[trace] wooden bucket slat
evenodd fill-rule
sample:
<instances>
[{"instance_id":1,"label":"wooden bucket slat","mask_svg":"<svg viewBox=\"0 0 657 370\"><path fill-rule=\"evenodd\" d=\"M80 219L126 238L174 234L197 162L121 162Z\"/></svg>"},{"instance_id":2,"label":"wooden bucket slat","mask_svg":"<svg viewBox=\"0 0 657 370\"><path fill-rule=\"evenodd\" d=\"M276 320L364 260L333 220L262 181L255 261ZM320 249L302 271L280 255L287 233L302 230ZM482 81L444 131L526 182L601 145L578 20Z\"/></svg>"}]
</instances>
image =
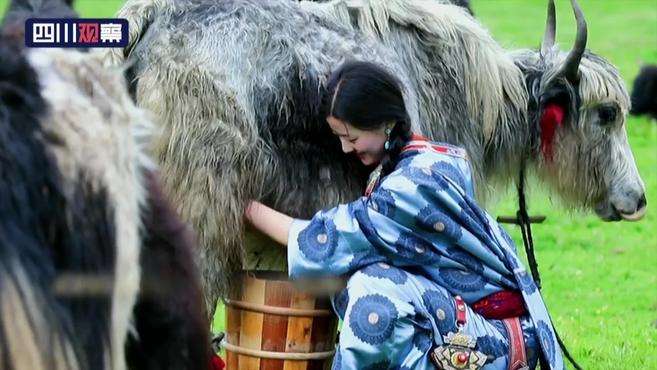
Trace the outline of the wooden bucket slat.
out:
<instances>
[{"instance_id":1,"label":"wooden bucket slat","mask_svg":"<svg viewBox=\"0 0 657 370\"><path fill-rule=\"evenodd\" d=\"M265 314L263 326L263 339L261 345L263 351L285 352L288 323L288 319L286 316L269 314ZM265 304L271 306L289 307L292 293L287 282L271 280L266 282L266 291ZM272 359L262 358L260 366L260 370L278 370L284 367L284 359Z\"/></svg>"},{"instance_id":2,"label":"wooden bucket slat","mask_svg":"<svg viewBox=\"0 0 657 370\"><path fill-rule=\"evenodd\" d=\"M262 331L264 314L243 310L241 314L242 325L240 335L240 346L248 348L259 348L262 341ZM264 304L265 292L265 281L247 275L244 286L243 293L243 300L253 302L257 304ZM239 370L259 370L260 364L260 359L255 357L239 355Z\"/></svg>"},{"instance_id":3,"label":"wooden bucket slat","mask_svg":"<svg viewBox=\"0 0 657 370\"><path fill-rule=\"evenodd\" d=\"M288 320L288 329L286 345L286 352L312 352L310 343L313 320L312 318L296 317L290 317ZM290 307L304 309L314 309L315 305L315 298L307 294L296 292L292 296ZM307 370L308 362L286 362L283 370Z\"/></svg>"},{"instance_id":4,"label":"wooden bucket slat","mask_svg":"<svg viewBox=\"0 0 657 370\"><path fill-rule=\"evenodd\" d=\"M311 334L311 341L314 352L321 351L327 351L334 350L335 346L335 340L337 332L337 325L334 324L336 319L333 317L316 317L313 321L313 326ZM308 370L330 370L331 365L331 361L311 361L308 365ZM325 301L321 300L317 300L316 308L320 308Z\"/></svg>"},{"instance_id":5,"label":"wooden bucket slat","mask_svg":"<svg viewBox=\"0 0 657 370\"><path fill-rule=\"evenodd\" d=\"M232 296L226 303L227 334L223 344L227 354L227 370L310 370L329 369L334 352L337 320L330 309L330 303L325 299L315 299L312 295L299 292L286 278L280 275L262 274L256 271L257 276L247 273L242 276L242 296Z\"/></svg>"},{"instance_id":6,"label":"wooden bucket slat","mask_svg":"<svg viewBox=\"0 0 657 370\"><path fill-rule=\"evenodd\" d=\"M226 336L225 340L230 343L240 343L241 319L241 314L240 310L230 307L226 307ZM226 351L226 369L239 369L239 362L238 355L235 353L230 351Z\"/></svg>"}]
</instances>

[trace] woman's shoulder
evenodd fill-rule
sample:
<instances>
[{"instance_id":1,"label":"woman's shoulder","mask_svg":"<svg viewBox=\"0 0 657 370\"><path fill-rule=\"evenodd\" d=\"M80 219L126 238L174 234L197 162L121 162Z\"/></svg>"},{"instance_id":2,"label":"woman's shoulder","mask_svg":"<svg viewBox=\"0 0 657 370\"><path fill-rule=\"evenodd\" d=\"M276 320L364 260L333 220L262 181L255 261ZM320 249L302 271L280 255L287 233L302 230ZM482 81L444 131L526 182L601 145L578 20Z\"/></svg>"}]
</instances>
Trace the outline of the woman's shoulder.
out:
<instances>
[{"instance_id":1,"label":"woman's shoulder","mask_svg":"<svg viewBox=\"0 0 657 370\"><path fill-rule=\"evenodd\" d=\"M444 154L458 157L467 158L467 151L462 147L451 143L432 141L422 135L412 134L410 139L401 152L430 152Z\"/></svg>"},{"instance_id":2,"label":"woman's shoulder","mask_svg":"<svg viewBox=\"0 0 657 370\"><path fill-rule=\"evenodd\" d=\"M424 167L431 167L436 161L449 162L468 162L468 155L466 150L459 146L448 143L431 141L419 135L413 135L412 138L402 150L399 161L398 168L403 166Z\"/></svg>"},{"instance_id":3,"label":"woman's shoulder","mask_svg":"<svg viewBox=\"0 0 657 370\"><path fill-rule=\"evenodd\" d=\"M404 148L395 171L391 175L394 177L401 177L416 183L425 183L428 185L435 185L436 181L441 182L440 178L448 177L467 191L471 188L471 171L466 150L458 146L447 143L433 142L426 140L411 140L408 145Z\"/></svg>"}]
</instances>

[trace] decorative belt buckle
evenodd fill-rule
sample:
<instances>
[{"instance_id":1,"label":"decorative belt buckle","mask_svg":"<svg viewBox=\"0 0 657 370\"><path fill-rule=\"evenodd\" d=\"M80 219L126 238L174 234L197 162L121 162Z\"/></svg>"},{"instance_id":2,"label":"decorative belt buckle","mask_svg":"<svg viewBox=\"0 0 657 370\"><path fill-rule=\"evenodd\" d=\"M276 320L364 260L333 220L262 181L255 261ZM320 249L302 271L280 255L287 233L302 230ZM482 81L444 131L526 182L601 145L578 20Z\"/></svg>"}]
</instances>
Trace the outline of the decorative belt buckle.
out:
<instances>
[{"instance_id":1,"label":"decorative belt buckle","mask_svg":"<svg viewBox=\"0 0 657 370\"><path fill-rule=\"evenodd\" d=\"M465 335L460 328L457 333L450 332L448 335L443 337L446 344L436 347L431 353L431 357L434 363L440 368L444 370L462 370L460 369L476 370L480 369L486 362L487 356L481 352L474 350L476 343L476 339L466 334Z\"/></svg>"},{"instance_id":2,"label":"decorative belt buckle","mask_svg":"<svg viewBox=\"0 0 657 370\"><path fill-rule=\"evenodd\" d=\"M487 355L479 351L473 350L476 346L476 338L463 332L463 327L465 324L465 305L460 296L456 296L457 320L458 331L456 333L452 332L443 337L445 344L437 347L431 352L431 358L433 362L439 369L446 370L460 370L464 369L471 370L478 370L484 365L487 359Z\"/></svg>"}]
</instances>

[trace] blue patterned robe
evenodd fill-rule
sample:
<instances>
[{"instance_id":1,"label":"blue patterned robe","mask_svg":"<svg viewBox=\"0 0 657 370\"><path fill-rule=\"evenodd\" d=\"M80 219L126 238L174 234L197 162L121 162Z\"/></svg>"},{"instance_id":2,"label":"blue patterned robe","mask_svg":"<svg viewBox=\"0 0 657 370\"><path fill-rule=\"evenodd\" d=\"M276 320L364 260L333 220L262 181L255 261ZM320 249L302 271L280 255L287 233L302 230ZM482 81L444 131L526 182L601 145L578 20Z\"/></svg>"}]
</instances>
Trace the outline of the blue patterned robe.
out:
<instances>
[{"instance_id":1,"label":"blue patterned robe","mask_svg":"<svg viewBox=\"0 0 657 370\"><path fill-rule=\"evenodd\" d=\"M310 220L294 220L287 241L290 278L313 278L325 276L350 276L346 288L333 298L334 307L343 322L333 369L435 369L427 355L432 347L443 343L443 336L456 329L454 295L460 295L469 304L497 291L513 289L521 290L529 314L521 319L530 366L535 367L538 351L543 351L553 369L564 369L563 361L546 308L532 278L522 266L510 237L492 218L475 203L470 166L462 149L441 144L442 152L425 142L424 147L404 151L395 170L381 181L370 195L345 205L319 212ZM507 369L508 353L508 336L503 324L497 320L488 320L475 313L468 306L465 332L477 337L477 349L489 356L484 369Z\"/></svg>"}]
</instances>

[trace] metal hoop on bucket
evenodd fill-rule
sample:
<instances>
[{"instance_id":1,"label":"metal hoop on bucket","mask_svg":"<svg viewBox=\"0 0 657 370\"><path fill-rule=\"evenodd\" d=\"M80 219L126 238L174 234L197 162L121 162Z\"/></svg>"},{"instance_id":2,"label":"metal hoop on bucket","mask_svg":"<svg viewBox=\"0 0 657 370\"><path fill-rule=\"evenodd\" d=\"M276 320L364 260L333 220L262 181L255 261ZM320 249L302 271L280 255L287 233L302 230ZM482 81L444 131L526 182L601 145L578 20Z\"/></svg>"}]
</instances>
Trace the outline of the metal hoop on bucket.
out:
<instances>
[{"instance_id":1,"label":"metal hoop on bucket","mask_svg":"<svg viewBox=\"0 0 657 370\"><path fill-rule=\"evenodd\" d=\"M264 313L268 314L284 316L307 317L315 317L332 316L332 311L325 309L303 309L273 306L258 304L236 300L225 299L224 302L225 306L233 307L254 312Z\"/></svg>"},{"instance_id":2,"label":"metal hoop on bucket","mask_svg":"<svg viewBox=\"0 0 657 370\"><path fill-rule=\"evenodd\" d=\"M282 352L266 351L247 348L242 347L231 344L224 338L221 343L221 345L225 350L233 352L237 354L260 358L280 360L300 361L319 360L329 359L335 354L335 350L322 352L299 353L289 352Z\"/></svg>"}]
</instances>

